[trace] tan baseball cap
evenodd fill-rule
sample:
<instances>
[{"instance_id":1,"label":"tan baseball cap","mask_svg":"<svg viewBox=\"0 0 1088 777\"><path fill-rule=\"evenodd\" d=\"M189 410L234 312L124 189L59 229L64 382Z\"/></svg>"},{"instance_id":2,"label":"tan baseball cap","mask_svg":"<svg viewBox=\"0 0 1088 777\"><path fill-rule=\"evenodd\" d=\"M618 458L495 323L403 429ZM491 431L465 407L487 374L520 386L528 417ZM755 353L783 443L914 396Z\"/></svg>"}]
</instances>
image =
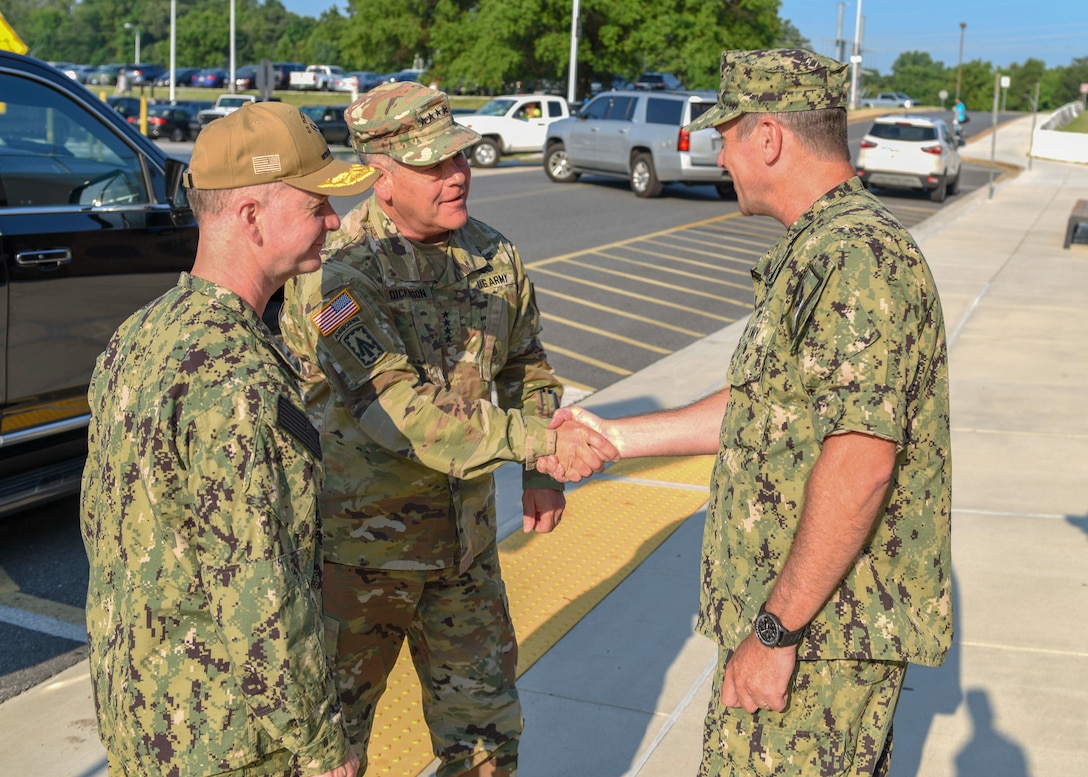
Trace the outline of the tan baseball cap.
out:
<instances>
[{"instance_id":1,"label":"tan baseball cap","mask_svg":"<svg viewBox=\"0 0 1088 777\"><path fill-rule=\"evenodd\" d=\"M345 118L351 132L353 147L360 153L387 155L407 165L419 167L433 166L476 144L482 138L477 132L454 121L446 93L415 82L393 82L378 86L360 97L345 110Z\"/></svg>"},{"instance_id":2,"label":"tan baseball cap","mask_svg":"<svg viewBox=\"0 0 1088 777\"><path fill-rule=\"evenodd\" d=\"M721 79L717 105L703 114L700 118L685 127L689 132L709 127L717 127L744 113L778 113L847 107L846 65L824 56L799 49L773 49L748 51L724 51L721 57Z\"/></svg>"},{"instance_id":3,"label":"tan baseball cap","mask_svg":"<svg viewBox=\"0 0 1088 777\"><path fill-rule=\"evenodd\" d=\"M198 135L185 181L188 188L215 190L236 188L280 181L307 192L329 196L352 196L368 191L380 173L372 167L335 160L316 124L294 106L280 102L249 103L208 125Z\"/></svg>"}]
</instances>

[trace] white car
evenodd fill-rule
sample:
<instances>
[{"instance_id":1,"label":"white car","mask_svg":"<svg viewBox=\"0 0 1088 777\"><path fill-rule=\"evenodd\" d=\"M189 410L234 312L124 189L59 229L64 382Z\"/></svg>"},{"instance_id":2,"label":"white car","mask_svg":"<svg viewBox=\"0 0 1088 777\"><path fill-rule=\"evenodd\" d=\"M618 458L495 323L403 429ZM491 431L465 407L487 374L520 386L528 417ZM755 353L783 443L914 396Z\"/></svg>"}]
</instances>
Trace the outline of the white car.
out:
<instances>
[{"instance_id":1,"label":"white car","mask_svg":"<svg viewBox=\"0 0 1088 777\"><path fill-rule=\"evenodd\" d=\"M856 171L866 188L893 188L922 190L928 192L932 202L943 202L948 195L955 194L958 189L961 165L956 141L946 123L939 119L923 117L885 116L877 119L862 140L855 167Z\"/></svg>"},{"instance_id":2,"label":"white car","mask_svg":"<svg viewBox=\"0 0 1088 777\"><path fill-rule=\"evenodd\" d=\"M476 130L482 137L469 154L474 165L481 167L493 167L498 164L502 155L541 151L549 124L572 115L565 97L543 94L516 94L496 97L475 113L456 115L456 122Z\"/></svg>"}]
</instances>

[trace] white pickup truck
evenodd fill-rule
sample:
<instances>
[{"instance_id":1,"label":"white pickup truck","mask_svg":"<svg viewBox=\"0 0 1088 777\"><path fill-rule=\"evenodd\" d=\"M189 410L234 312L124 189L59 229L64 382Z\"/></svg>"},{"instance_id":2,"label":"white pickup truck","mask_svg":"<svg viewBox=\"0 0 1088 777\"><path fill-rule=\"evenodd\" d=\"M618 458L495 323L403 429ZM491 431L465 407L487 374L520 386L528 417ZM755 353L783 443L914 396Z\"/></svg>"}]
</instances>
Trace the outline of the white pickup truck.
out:
<instances>
[{"instance_id":1,"label":"white pickup truck","mask_svg":"<svg viewBox=\"0 0 1088 777\"><path fill-rule=\"evenodd\" d=\"M503 154L542 152L548 126L551 122L571 116L571 111L567 100L560 96L536 94L518 94L496 97L474 114L459 114L454 116L456 121L475 130L484 137L470 151L470 158L474 165L481 167L495 167Z\"/></svg>"},{"instance_id":2,"label":"white pickup truck","mask_svg":"<svg viewBox=\"0 0 1088 777\"><path fill-rule=\"evenodd\" d=\"M918 103L907 95L903 93L889 92L880 92L875 96L863 97L861 103L861 107L866 108L907 108L907 110Z\"/></svg>"},{"instance_id":3,"label":"white pickup truck","mask_svg":"<svg viewBox=\"0 0 1088 777\"><path fill-rule=\"evenodd\" d=\"M200 128L202 129L209 123L214 120L225 116L246 104L256 102L256 95L235 95L225 94L218 97L213 107L198 112L197 119Z\"/></svg>"},{"instance_id":4,"label":"white pickup truck","mask_svg":"<svg viewBox=\"0 0 1088 777\"><path fill-rule=\"evenodd\" d=\"M308 90L329 91L337 79L347 75L342 67L327 65L310 65L303 71L292 72L289 77L289 89L298 90Z\"/></svg>"}]
</instances>

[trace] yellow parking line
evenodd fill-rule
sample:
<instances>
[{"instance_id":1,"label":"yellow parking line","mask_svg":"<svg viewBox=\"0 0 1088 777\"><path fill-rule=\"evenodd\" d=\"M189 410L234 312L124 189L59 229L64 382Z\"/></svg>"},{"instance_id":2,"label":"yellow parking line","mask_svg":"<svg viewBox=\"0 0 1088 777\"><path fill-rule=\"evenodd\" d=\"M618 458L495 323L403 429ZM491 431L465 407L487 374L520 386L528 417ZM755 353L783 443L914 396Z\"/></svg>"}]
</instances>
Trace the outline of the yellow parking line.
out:
<instances>
[{"instance_id":1,"label":"yellow parking line","mask_svg":"<svg viewBox=\"0 0 1088 777\"><path fill-rule=\"evenodd\" d=\"M741 284L726 280L710 278L704 273L693 273L663 266L659 263L646 262L606 253L600 254L625 263L695 279L700 283L712 283L726 286L732 288L748 291L752 289L751 283ZM705 296L717 299L721 299L741 305L751 304L724 297L720 297L706 292ZM684 261L676 257L668 256L653 252L646 252L652 255L668 261ZM632 246L630 250L644 250Z\"/></svg>"},{"instance_id":2,"label":"yellow parking line","mask_svg":"<svg viewBox=\"0 0 1088 777\"><path fill-rule=\"evenodd\" d=\"M556 379L566 388L572 389L572 390L589 394L595 392L597 389L593 387L556 375Z\"/></svg>"},{"instance_id":3,"label":"yellow parking line","mask_svg":"<svg viewBox=\"0 0 1088 777\"><path fill-rule=\"evenodd\" d=\"M568 302L579 304L617 316L623 317L649 324L693 337L698 339L706 336L708 333L691 330L676 326L654 319L607 306L582 298L564 294L553 290L537 287L536 291L537 295L550 295Z\"/></svg>"},{"instance_id":4,"label":"yellow parking line","mask_svg":"<svg viewBox=\"0 0 1088 777\"><path fill-rule=\"evenodd\" d=\"M671 253L667 257L669 261L707 269L708 271L740 276L748 279L747 288L751 289L750 271L753 262L750 258L725 255L718 251L706 251L675 244L669 247L674 251L680 251L688 255L712 257L713 261L703 261ZM662 256L660 251L638 246L629 246L628 250L658 257ZM738 268L733 268L731 264L742 265Z\"/></svg>"},{"instance_id":5,"label":"yellow parking line","mask_svg":"<svg viewBox=\"0 0 1088 777\"><path fill-rule=\"evenodd\" d=\"M564 525L550 535L514 533L500 543L501 565L519 643L519 676L536 662L684 522L706 504L712 456L671 459L648 459L619 463L608 468L610 479L589 481L568 489ZM384 777L409 777L417 775L433 761L426 724L422 721L419 686L406 648L397 662L377 712L369 751L371 771Z\"/></svg>"},{"instance_id":6,"label":"yellow parking line","mask_svg":"<svg viewBox=\"0 0 1088 777\"><path fill-rule=\"evenodd\" d=\"M739 211L704 220L636 237L599 246L528 263L526 267L530 270L557 262L591 254L599 251L626 245L659 236L671 234L685 230L716 223L729 219L740 217Z\"/></svg>"},{"instance_id":7,"label":"yellow parking line","mask_svg":"<svg viewBox=\"0 0 1088 777\"><path fill-rule=\"evenodd\" d=\"M687 306L620 289L603 284L572 277L567 273L558 272L542 268L538 268L535 272L559 277L571 282L603 290L615 294L632 298L666 307L685 311L690 313L726 323L733 323L735 319L710 313L691 306Z\"/></svg>"},{"instance_id":8,"label":"yellow parking line","mask_svg":"<svg viewBox=\"0 0 1088 777\"><path fill-rule=\"evenodd\" d=\"M628 279L637 283L641 283L715 300L730 302L739 305L750 305L750 304L686 286L682 286L644 277L634 276L630 273L594 265L591 269L595 271ZM617 260L621 260L623 258L599 251L598 255Z\"/></svg>"},{"instance_id":9,"label":"yellow parking line","mask_svg":"<svg viewBox=\"0 0 1088 777\"><path fill-rule=\"evenodd\" d=\"M545 351L549 353L559 354L606 371L623 376L627 376L633 374L631 370L619 367L549 343L545 342L543 344Z\"/></svg>"},{"instance_id":10,"label":"yellow parking line","mask_svg":"<svg viewBox=\"0 0 1088 777\"><path fill-rule=\"evenodd\" d=\"M593 327L568 319L563 318L547 313L541 313L541 318L592 333L599 336L617 341L663 355L672 354L671 350L652 345L648 343Z\"/></svg>"}]
</instances>

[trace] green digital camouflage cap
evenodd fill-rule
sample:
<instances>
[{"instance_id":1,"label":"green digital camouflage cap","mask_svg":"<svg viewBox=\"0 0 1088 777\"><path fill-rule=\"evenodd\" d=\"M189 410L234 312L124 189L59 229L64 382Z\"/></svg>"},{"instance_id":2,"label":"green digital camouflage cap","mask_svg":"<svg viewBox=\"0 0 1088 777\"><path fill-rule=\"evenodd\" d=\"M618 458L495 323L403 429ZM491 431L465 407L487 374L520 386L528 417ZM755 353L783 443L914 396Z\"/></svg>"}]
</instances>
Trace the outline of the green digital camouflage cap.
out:
<instances>
[{"instance_id":1,"label":"green digital camouflage cap","mask_svg":"<svg viewBox=\"0 0 1088 777\"><path fill-rule=\"evenodd\" d=\"M824 56L799 49L774 49L747 51L724 51L721 60L721 83L716 106L684 128L689 131L718 126L744 113L775 113L847 107L846 65Z\"/></svg>"},{"instance_id":2,"label":"green digital camouflage cap","mask_svg":"<svg viewBox=\"0 0 1088 777\"><path fill-rule=\"evenodd\" d=\"M414 82L393 82L378 86L360 97L345 110L345 118L351 132L353 146L357 152L367 154L385 154L405 164L418 167L431 167L472 146L482 138L476 131L454 122L446 93Z\"/></svg>"},{"instance_id":3,"label":"green digital camouflage cap","mask_svg":"<svg viewBox=\"0 0 1088 777\"><path fill-rule=\"evenodd\" d=\"M279 181L311 193L329 196L348 196L361 194L369 189L378 176L378 171L368 166L335 160L317 125L296 107L280 102L250 103L213 122L200 132L194 145L189 170L184 176L187 188L214 190L230 189Z\"/></svg>"}]
</instances>

